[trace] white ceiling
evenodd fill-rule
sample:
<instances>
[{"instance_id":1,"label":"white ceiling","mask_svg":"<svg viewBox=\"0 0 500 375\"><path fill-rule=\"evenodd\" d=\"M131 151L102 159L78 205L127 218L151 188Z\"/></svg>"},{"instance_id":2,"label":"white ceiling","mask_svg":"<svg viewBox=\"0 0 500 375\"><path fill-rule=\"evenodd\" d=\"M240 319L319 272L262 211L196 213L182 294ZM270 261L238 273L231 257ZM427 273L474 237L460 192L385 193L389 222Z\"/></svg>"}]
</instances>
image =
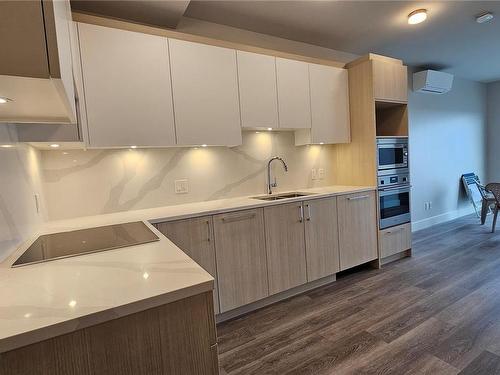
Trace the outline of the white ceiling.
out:
<instances>
[{"instance_id":1,"label":"white ceiling","mask_svg":"<svg viewBox=\"0 0 500 375\"><path fill-rule=\"evenodd\" d=\"M184 15L185 16L313 44L361 55L370 52L401 58L409 65L444 70L464 78L485 82L500 80L500 1L469 1L427 2L404 1L207 1L191 1ZM418 8L428 8L428 21L418 25L407 25L407 14ZM497 17L488 24L476 24L475 16L484 11L492 11Z\"/></svg>"}]
</instances>

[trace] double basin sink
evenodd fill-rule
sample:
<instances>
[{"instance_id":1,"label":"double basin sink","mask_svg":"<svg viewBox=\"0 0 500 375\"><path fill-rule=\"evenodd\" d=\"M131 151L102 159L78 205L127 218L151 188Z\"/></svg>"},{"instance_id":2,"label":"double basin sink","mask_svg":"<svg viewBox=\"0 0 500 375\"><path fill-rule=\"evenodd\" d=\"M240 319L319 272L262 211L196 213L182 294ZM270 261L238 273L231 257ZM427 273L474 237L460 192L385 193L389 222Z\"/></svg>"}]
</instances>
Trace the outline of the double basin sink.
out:
<instances>
[{"instance_id":1,"label":"double basin sink","mask_svg":"<svg viewBox=\"0 0 500 375\"><path fill-rule=\"evenodd\" d=\"M301 197L313 195L315 194L310 194L295 192L290 192L292 193L275 194L271 195L263 196L252 197L252 199L255 199L267 201L273 201Z\"/></svg>"}]
</instances>

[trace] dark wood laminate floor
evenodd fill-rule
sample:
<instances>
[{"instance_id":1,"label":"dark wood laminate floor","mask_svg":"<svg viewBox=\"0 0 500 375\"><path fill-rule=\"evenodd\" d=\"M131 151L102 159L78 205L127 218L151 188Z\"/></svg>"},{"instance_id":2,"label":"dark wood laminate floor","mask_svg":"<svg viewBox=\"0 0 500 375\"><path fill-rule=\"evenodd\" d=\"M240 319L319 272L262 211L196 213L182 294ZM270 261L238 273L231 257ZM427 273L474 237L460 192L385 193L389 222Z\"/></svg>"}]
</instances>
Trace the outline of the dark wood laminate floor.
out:
<instances>
[{"instance_id":1,"label":"dark wood laminate floor","mask_svg":"<svg viewBox=\"0 0 500 375\"><path fill-rule=\"evenodd\" d=\"M490 233L491 217L485 226L480 226L474 215L417 232L414 236L413 256L386 266L382 270L365 269L340 277L337 282L290 299L218 326L221 375L306 374L500 374L500 230L495 234Z\"/></svg>"}]
</instances>

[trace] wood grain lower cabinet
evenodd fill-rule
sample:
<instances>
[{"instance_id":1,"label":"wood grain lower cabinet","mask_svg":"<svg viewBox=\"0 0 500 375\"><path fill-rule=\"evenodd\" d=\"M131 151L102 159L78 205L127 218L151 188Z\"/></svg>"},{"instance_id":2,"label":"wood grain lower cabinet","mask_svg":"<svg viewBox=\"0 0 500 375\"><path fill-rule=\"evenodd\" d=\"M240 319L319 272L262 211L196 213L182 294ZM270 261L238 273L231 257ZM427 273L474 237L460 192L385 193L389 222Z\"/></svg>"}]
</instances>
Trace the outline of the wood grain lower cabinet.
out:
<instances>
[{"instance_id":1,"label":"wood grain lower cabinet","mask_svg":"<svg viewBox=\"0 0 500 375\"><path fill-rule=\"evenodd\" d=\"M339 237L340 255L340 269L343 270L374 260L378 257L377 244L376 207L375 191L366 192L337 196L338 212Z\"/></svg>"},{"instance_id":2,"label":"wood grain lower cabinet","mask_svg":"<svg viewBox=\"0 0 500 375\"><path fill-rule=\"evenodd\" d=\"M214 287L214 303L215 313L219 313L220 309L219 304L219 299L216 264L212 217L210 216L201 217L154 224L155 227L191 258L215 278Z\"/></svg>"},{"instance_id":3,"label":"wood grain lower cabinet","mask_svg":"<svg viewBox=\"0 0 500 375\"><path fill-rule=\"evenodd\" d=\"M264 232L264 224L263 209L255 209L217 215L213 216L216 246L217 264L221 313L269 296L268 283L268 273Z\"/></svg>"},{"instance_id":4,"label":"wood grain lower cabinet","mask_svg":"<svg viewBox=\"0 0 500 375\"><path fill-rule=\"evenodd\" d=\"M305 229L305 236L307 267L307 281L310 282L336 273L340 270L338 229L337 216L337 197L332 198L320 199L304 201Z\"/></svg>"},{"instance_id":5,"label":"wood grain lower cabinet","mask_svg":"<svg viewBox=\"0 0 500 375\"><path fill-rule=\"evenodd\" d=\"M155 308L120 318L4 353L0 353L0 375L75 375L108 374L133 375L141 374L170 375L218 375L215 328L211 292L207 292Z\"/></svg>"},{"instance_id":6,"label":"wood grain lower cabinet","mask_svg":"<svg viewBox=\"0 0 500 375\"><path fill-rule=\"evenodd\" d=\"M379 231L379 243L380 253L381 259L401 252L407 250L411 248L411 224L407 223L402 225L390 228L384 229Z\"/></svg>"},{"instance_id":7,"label":"wood grain lower cabinet","mask_svg":"<svg viewBox=\"0 0 500 375\"><path fill-rule=\"evenodd\" d=\"M269 282L269 291L271 295L307 283L306 267L304 220L302 202L297 203L284 204L264 208L265 223L266 231L266 245L268 266Z\"/></svg>"}]
</instances>

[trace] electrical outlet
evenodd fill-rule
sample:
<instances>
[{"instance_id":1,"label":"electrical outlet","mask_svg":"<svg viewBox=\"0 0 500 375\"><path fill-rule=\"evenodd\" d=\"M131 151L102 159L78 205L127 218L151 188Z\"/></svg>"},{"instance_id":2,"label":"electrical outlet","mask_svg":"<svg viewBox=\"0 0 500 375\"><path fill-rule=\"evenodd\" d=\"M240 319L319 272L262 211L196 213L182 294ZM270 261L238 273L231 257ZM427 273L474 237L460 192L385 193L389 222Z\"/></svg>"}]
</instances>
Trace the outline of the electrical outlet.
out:
<instances>
[{"instance_id":1,"label":"electrical outlet","mask_svg":"<svg viewBox=\"0 0 500 375\"><path fill-rule=\"evenodd\" d=\"M317 175L318 179L323 180L325 176L325 170L323 168L319 168L321 169L318 169L318 173Z\"/></svg>"},{"instance_id":2,"label":"electrical outlet","mask_svg":"<svg viewBox=\"0 0 500 375\"><path fill-rule=\"evenodd\" d=\"M312 180L317 180L318 178L317 170L313 168L311 171L311 176Z\"/></svg>"},{"instance_id":3,"label":"electrical outlet","mask_svg":"<svg viewBox=\"0 0 500 375\"><path fill-rule=\"evenodd\" d=\"M186 179L181 179L179 180L175 180L175 193L178 194L185 194L189 192L189 187L188 180Z\"/></svg>"}]
</instances>

